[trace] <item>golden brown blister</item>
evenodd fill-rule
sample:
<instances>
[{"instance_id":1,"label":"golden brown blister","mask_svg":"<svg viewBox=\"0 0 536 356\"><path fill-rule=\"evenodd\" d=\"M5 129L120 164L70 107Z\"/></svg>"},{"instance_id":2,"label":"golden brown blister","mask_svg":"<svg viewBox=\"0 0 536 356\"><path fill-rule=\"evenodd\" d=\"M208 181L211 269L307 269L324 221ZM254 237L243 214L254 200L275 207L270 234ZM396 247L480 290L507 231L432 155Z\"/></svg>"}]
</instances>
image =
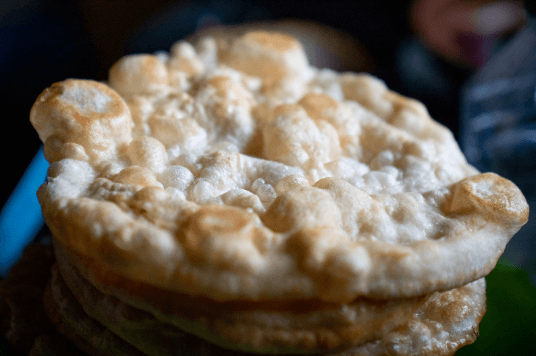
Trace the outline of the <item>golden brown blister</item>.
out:
<instances>
[{"instance_id":1,"label":"golden brown blister","mask_svg":"<svg viewBox=\"0 0 536 356\"><path fill-rule=\"evenodd\" d=\"M88 156L93 160L103 160L108 159L117 154L117 150L121 148L131 140L131 120L128 108L123 99L113 90L104 84L87 80L74 80L70 79L53 85L38 97L30 113L30 120L38 132L41 139L45 145L44 149L47 154L47 159L51 162L66 158L81 160L86 160Z\"/></svg>"},{"instance_id":2,"label":"golden brown blister","mask_svg":"<svg viewBox=\"0 0 536 356\"><path fill-rule=\"evenodd\" d=\"M126 101L103 83L73 80L53 85L39 97L31 112L32 122L44 142L50 165L48 182L37 192L45 218L56 239L74 251L103 262L108 268L124 277L170 291L205 296L214 300L304 300L317 298L329 302L349 302L361 296L385 299L417 296L461 286L489 274L511 236L526 222L529 207L521 193L511 182L491 174L480 174L466 162L451 133L430 118L423 105L389 91L382 82L368 75L328 72L309 67L298 42L281 34L251 33L225 44L207 41L197 48L180 45L168 55L131 56L120 61L111 69L109 83L126 97ZM180 83L170 80L172 71L184 73ZM199 64L182 67L182 57Z\"/></svg>"},{"instance_id":3,"label":"golden brown blister","mask_svg":"<svg viewBox=\"0 0 536 356\"><path fill-rule=\"evenodd\" d=\"M232 43L227 53L223 54L223 62L231 67L239 70L249 75L260 77L265 81L270 83L281 80L285 80L302 79L308 68L308 62L302 47L300 43L292 37L283 34L263 32L248 32Z\"/></svg>"},{"instance_id":4,"label":"golden brown blister","mask_svg":"<svg viewBox=\"0 0 536 356\"><path fill-rule=\"evenodd\" d=\"M168 71L166 65L154 55L131 55L122 58L111 67L109 75L109 85L117 91L121 96L127 97L136 94L148 94L157 91L168 84Z\"/></svg>"}]
</instances>

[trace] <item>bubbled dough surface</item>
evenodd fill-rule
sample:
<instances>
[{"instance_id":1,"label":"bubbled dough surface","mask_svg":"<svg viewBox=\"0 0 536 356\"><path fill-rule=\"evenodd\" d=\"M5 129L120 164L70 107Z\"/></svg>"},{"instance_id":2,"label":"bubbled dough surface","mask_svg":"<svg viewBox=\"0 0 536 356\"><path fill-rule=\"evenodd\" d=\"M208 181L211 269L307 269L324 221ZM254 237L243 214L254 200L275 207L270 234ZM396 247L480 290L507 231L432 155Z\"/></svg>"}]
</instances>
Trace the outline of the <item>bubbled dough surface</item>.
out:
<instances>
[{"instance_id":1,"label":"bubbled dough surface","mask_svg":"<svg viewBox=\"0 0 536 356\"><path fill-rule=\"evenodd\" d=\"M204 295L217 300L271 300L316 298L343 303L362 295L377 298L408 297L464 285L489 273L510 237L528 220L527 202L514 184L493 174L479 175L465 160L450 132L430 118L423 104L389 91L381 81L366 74L339 73L309 67L298 42L284 35L254 33L229 42L204 39L195 48L182 41L173 46L169 54L128 56L111 67L109 87L92 81L70 80L55 84L40 95L31 111L31 121L45 144L45 154L50 163L48 182L37 191L44 215L55 237L74 251L102 261L113 270L129 278L169 290Z\"/></svg>"}]
</instances>

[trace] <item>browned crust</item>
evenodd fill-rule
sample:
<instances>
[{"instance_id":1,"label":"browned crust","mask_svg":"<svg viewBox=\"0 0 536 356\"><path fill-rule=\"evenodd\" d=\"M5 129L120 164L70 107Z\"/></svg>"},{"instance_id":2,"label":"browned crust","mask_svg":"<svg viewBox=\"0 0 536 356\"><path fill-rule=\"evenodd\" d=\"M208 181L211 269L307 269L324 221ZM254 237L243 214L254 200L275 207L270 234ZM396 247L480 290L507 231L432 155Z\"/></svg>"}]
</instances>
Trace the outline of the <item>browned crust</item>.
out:
<instances>
[{"instance_id":1,"label":"browned crust","mask_svg":"<svg viewBox=\"0 0 536 356\"><path fill-rule=\"evenodd\" d=\"M474 342L478 335L478 326L485 312L485 289L480 281L478 285L467 286L445 293L439 293L428 301L423 310L413 317L410 322L388 333L380 339L341 351L329 352L318 354L325 356L378 356L383 355L444 356L452 355L461 347ZM206 356L221 355L229 356L233 355L254 356L259 354L244 353L221 349L192 335L184 335L179 332L181 349L186 354L196 354ZM457 326L466 323L463 319L469 317L469 328L465 327L460 333L451 336L446 340L424 345L418 345L421 337L430 338L426 331L421 335L421 328L427 328L434 329L435 322L441 322L448 332L455 330ZM116 300L115 308L142 319L147 316L145 312L134 309ZM68 288L56 269L56 278L52 283ZM77 342L95 343L100 337L98 333L96 338L78 340ZM123 341L110 332L109 336L117 342ZM70 302L78 303L73 295L69 293ZM102 355L109 355L105 351ZM471 301L466 301L467 297Z\"/></svg>"},{"instance_id":2,"label":"browned crust","mask_svg":"<svg viewBox=\"0 0 536 356\"><path fill-rule=\"evenodd\" d=\"M71 252L56 243L55 248L59 266L64 279L86 311L104 323L112 323L117 322L101 311L114 305L128 304L161 315L173 316L205 325L213 333L230 342L249 345L260 350L272 346L295 348L301 348L308 351L346 348L350 346L376 339L400 325L414 313L426 300L425 296L415 298L394 300L374 300L362 297L346 304L327 303L317 299L306 300L253 302L249 301L219 302L200 296L196 297L185 294L167 291L139 282L130 280L108 269L94 260ZM89 284L88 277L95 285ZM163 331L166 335L171 331Z\"/></svg>"},{"instance_id":3,"label":"browned crust","mask_svg":"<svg viewBox=\"0 0 536 356\"><path fill-rule=\"evenodd\" d=\"M136 356L143 356L141 352L119 338L104 326L86 314L81 305L76 302L76 299L65 283L58 279L59 273L55 264L53 267L53 277L46 287L43 298L45 310L49 318L59 332L84 352L92 356L113 355Z\"/></svg>"}]
</instances>

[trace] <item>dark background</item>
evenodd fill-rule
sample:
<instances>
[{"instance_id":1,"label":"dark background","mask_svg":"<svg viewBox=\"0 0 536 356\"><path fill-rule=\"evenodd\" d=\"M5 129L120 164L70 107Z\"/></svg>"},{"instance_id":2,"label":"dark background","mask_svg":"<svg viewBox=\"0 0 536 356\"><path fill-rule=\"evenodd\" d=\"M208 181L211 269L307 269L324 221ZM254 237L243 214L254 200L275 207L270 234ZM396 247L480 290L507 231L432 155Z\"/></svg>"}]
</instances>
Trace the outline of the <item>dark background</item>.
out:
<instances>
[{"instance_id":1,"label":"dark background","mask_svg":"<svg viewBox=\"0 0 536 356\"><path fill-rule=\"evenodd\" d=\"M325 1L313 0L305 2L286 0L177 1L167 0L5 0L0 2L0 100L1 114L0 143L2 187L0 191L0 207L3 205L41 144L29 121L30 108L39 94L54 82L70 78L106 80L108 68L124 54L166 50L176 41L211 23L227 24L292 18L315 21L345 32L357 39L363 45L371 59L370 72L384 80L391 89L424 102L435 119L448 126L459 139L459 90L474 71L445 62L419 44L410 29L408 18L409 1ZM459 354L472 355L528 354L535 349L533 345L536 327L536 292L525 273L501 258L497 269L488 278L488 312L481 326L481 335L476 344L463 349ZM533 12L533 2L527 2L528 9ZM0 346L0 355L7 349Z\"/></svg>"}]
</instances>

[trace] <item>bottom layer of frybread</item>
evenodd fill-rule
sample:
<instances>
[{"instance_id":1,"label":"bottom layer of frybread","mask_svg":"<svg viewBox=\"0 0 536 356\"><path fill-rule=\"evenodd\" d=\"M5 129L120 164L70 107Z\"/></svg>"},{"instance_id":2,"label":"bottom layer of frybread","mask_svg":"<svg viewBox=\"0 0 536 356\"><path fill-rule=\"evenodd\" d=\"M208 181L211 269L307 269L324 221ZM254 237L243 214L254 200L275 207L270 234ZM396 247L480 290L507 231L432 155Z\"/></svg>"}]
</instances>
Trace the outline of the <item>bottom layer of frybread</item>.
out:
<instances>
[{"instance_id":1,"label":"bottom layer of frybread","mask_svg":"<svg viewBox=\"0 0 536 356\"><path fill-rule=\"evenodd\" d=\"M152 327L164 328L164 334L173 334L176 329L185 330L220 346L241 351L265 353L297 353L344 349L376 339L401 325L417 311L427 297L390 300L375 300L360 298L349 304L330 304L318 300L296 301L256 301L218 302L199 296L191 296L163 290L138 282L129 280L103 267L94 261L74 253L57 243L55 249L61 274L78 300L91 316L114 329L119 334L136 342L141 338L134 335L140 332L145 335L147 328L139 323L137 319L151 320ZM144 315L134 318L130 315L114 313L115 309L130 305Z\"/></svg>"},{"instance_id":2,"label":"bottom layer of frybread","mask_svg":"<svg viewBox=\"0 0 536 356\"><path fill-rule=\"evenodd\" d=\"M485 312L485 281L482 279L451 291L433 294L419 310L401 326L381 337L383 338L341 351L318 353L323 356L436 355L452 355L461 347L475 341L478 334L478 326ZM187 333L178 331L175 335L159 334L157 329L155 333L148 332L144 338L148 339L158 334L157 347L146 353L134 348L112 332L104 325L86 314L69 288L63 280L57 268L53 268L54 276L49 286L46 306L49 314L53 313L55 319L54 324L62 326L59 331L92 356L123 355L162 355L171 354L175 355L226 356L252 356L256 354L225 350ZM130 313L133 318L141 312L123 304L118 307L117 313ZM177 349L166 352L166 343L170 341L181 346ZM157 349L160 344L164 349Z\"/></svg>"}]
</instances>

